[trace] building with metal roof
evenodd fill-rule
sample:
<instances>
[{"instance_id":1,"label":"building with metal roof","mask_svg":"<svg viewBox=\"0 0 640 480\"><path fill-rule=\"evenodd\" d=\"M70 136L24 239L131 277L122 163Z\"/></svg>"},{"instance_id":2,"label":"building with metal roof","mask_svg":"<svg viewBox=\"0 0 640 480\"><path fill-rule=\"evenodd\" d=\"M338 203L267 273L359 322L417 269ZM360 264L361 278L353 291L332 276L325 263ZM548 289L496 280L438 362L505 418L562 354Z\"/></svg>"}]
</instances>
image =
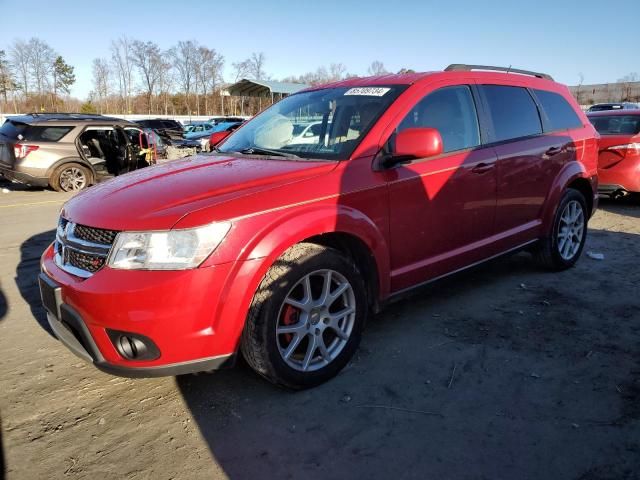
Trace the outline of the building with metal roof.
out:
<instances>
[{"instance_id":1,"label":"building with metal roof","mask_svg":"<svg viewBox=\"0 0 640 480\"><path fill-rule=\"evenodd\" d=\"M263 80L242 79L238 82L228 87L227 90L231 96L256 97L265 97L273 99L279 99L309 87L310 85L300 83L282 82Z\"/></svg>"}]
</instances>

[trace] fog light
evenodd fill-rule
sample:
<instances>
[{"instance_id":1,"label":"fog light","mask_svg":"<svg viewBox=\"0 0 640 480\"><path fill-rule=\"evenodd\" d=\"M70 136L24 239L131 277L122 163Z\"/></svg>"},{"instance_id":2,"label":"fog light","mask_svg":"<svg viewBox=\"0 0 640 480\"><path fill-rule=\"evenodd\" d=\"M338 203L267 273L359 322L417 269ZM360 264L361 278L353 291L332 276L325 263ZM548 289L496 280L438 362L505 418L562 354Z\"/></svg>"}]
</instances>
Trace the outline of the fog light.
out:
<instances>
[{"instance_id":1,"label":"fog light","mask_svg":"<svg viewBox=\"0 0 640 480\"><path fill-rule=\"evenodd\" d=\"M119 331L107 330L107 333L116 349L121 356L129 360L153 360L159 357L160 353L157 347L151 339L142 335Z\"/></svg>"},{"instance_id":2,"label":"fog light","mask_svg":"<svg viewBox=\"0 0 640 480\"><path fill-rule=\"evenodd\" d=\"M144 343L138 339L128 336L124 335L119 338L120 349L123 355L124 356L129 359L135 359L146 354L147 349Z\"/></svg>"}]
</instances>

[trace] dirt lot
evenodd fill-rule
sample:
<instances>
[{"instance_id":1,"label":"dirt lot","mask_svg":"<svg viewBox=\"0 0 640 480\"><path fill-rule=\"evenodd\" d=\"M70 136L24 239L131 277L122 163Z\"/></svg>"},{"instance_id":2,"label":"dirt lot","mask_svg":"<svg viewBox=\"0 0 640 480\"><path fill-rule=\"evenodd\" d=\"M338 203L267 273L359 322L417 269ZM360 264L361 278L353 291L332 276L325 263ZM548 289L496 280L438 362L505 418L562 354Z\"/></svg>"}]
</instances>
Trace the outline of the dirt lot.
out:
<instances>
[{"instance_id":1,"label":"dirt lot","mask_svg":"<svg viewBox=\"0 0 640 480\"><path fill-rule=\"evenodd\" d=\"M233 370L177 378L130 380L109 376L76 358L49 334L35 284L39 255L52 238L58 210L68 196L47 191L16 189L0 195L0 412L5 475L8 479L65 478L110 479L290 478L611 479L640 479L640 202L605 202L592 221L586 251L604 253L604 261L583 256L576 268L556 275L537 270L526 253L497 261L422 290L413 297L390 307L370 323L358 355L345 371L325 386L296 394L278 390L257 377L243 363Z\"/></svg>"}]
</instances>

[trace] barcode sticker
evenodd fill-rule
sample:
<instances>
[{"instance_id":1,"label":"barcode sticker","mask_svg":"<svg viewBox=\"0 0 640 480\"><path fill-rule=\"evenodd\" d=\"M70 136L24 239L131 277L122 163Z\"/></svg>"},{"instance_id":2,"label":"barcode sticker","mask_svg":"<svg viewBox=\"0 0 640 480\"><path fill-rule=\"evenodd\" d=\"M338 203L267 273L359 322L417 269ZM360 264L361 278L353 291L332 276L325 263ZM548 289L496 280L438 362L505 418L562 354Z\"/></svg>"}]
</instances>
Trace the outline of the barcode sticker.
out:
<instances>
[{"instance_id":1,"label":"barcode sticker","mask_svg":"<svg viewBox=\"0 0 640 480\"><path fill-rule=\"evenodd\" d=\"M391 89L386 87L358 87L356 88L352 88L345 92L344 96L351 95L372 96L376 96L380 97L387 93Z\"/></svg>"}]
</instances>

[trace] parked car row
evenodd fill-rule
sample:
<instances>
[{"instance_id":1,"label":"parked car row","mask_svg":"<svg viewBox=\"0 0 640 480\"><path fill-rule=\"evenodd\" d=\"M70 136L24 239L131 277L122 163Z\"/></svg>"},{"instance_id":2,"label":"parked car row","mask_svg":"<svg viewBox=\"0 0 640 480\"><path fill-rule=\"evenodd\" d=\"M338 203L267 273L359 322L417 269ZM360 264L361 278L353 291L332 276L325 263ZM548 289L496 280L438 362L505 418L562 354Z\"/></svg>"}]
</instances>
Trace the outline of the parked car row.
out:
<instances>
[{"instance_id":1,"label":"parked car row","mask_svg":"<svg viewBox=\"0 0 640 480\"><path fill-rule=\"evenodd\" d=\"M497 67L454 65L444 71L350 79L288 95L228 136L213 154L174 162L119 178L67 201L61 213L55 242L42 254L40 286L51 329L70 350L106 372L127 376L174 375L229 366L240 353L257 373L280 386L297 389L318 385L336 375L356 353L368 315L413 288L509 252L528 249L547 270L562 270L575 265L586 242L588 220L597 208L598 134L569 92L545 74ZM301 118L321 120L300 128Z\"/></svg>"}]
</instances>

